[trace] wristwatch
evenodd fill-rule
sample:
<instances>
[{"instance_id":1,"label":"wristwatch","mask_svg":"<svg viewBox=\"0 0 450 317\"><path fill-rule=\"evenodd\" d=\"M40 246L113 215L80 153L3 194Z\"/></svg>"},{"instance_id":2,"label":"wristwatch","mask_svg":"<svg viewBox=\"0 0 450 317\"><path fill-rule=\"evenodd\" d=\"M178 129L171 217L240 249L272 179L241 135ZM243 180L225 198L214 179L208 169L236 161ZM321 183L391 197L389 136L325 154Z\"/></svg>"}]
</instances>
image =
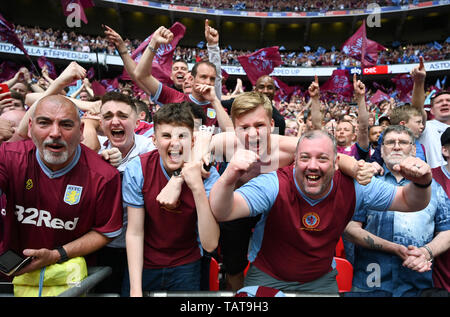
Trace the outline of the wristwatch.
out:
<instances>
[{"instance_id":1,"label":"wristwatch","mask_svg":"<svg viewBox=\"0 0 450 317\"><path fill-rule=\"evenodd\" d=\"M181 168L180 168L176 170L171 174L176 177L181 176Z\"/></svg>"},{"instance_id":2,"label":"wristwatch","mask_svg":"<svg viewBox=\"0 0 450 317\"><path fill-rule=\"evenodd\" d=\"M60 256L60 260L56 262L59 264L60 264L68 260L69 259L65 250L62 246L61 246L56 249L59 252Z\"/></svg>"}]
</instances>

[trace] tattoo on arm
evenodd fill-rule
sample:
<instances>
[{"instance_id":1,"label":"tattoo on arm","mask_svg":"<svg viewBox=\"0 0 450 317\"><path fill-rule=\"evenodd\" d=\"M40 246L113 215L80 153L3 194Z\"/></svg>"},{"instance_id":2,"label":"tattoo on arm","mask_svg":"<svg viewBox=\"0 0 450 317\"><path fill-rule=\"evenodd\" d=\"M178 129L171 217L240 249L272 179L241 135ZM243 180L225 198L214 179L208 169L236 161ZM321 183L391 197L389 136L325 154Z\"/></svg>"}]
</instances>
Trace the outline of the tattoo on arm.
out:
<instances>
[{"instance_id":1,"label":"tattoo on arm","mask_svg":"<svg viewBox=\"0 0 450 317\"><path fill-rule=\"evenodd\" d=\"M370 248L375 250L382 249L382 245L381 244L377 244L375 243L373 238L368 235L367 237L363 238L366 243L368 244L369 248Z\"/></svg>"}]
</instances>

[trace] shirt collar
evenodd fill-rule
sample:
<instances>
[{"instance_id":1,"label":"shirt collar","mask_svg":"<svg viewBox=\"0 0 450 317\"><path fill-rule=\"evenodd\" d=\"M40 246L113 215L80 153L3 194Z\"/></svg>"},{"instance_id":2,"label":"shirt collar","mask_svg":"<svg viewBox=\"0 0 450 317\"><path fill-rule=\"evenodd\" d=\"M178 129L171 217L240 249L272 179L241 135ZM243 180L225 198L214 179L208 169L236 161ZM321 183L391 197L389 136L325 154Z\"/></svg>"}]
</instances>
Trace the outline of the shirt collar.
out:
<instances>
[{"instance_id":1,"label":"shirt collar","mask_svg":"<svg viewBox=\"0 0 450 317\"><path fill-rule=\"evenodd\" d=\"M447 169L447 167L446 169L447 165L442 165L441 168L445 176L450 179L450 173Z\"/></svg>"},{"instance_id":2,"label":"shirt collar","mask_svg":"<svg viewBox=\"0 0 450 317\"><path fill-rule=\"evenodd\" d=\"M53 171L47 167L43 161L41 159L39 153L39 151L36 147L36 156L38 163L40 166L43 172L51 179L60 177L68 173L78 162L80 158L81 154L81 147L82 146L78 145L75 151L75 154L72 160L68 165L61 169L56 171Z\"/></svg>"},{"instance_id":3,"label":"shirt collar","mask_svg":"<svg viewBox=\"0 0 450 317\"><path fill-rule=\"evenodd\" d=\"M410 181L404 178L397 182L397 179L387 167L385 163L383 163L384 174L381 176L376 176L383 178L385 181L388 178L392 180L392 182L395 182L395 184L403 186L403 185L408 183Z\"/></svg>"},{"instance_id":4,"label":"shirt collar","mask_svg":"<svg viewBox=\"0 0 450 317\"><path fill-rule=\"evenodd\" d=\"M191 94L189 94L189 99L190 97L191 101L198 105L207 105L211 103L208 101L199 101Z\"/></svg>"},{"instance_id":5,"label":"shirt collar","mask_svg":"<svg viewBox=\"0 0 450 317\"><path fill-rule=\"evenodd\" d=\"M161 169L163 173L167 179L168 180L170 180L170 178L164 167L163 162L161 156L159 157L160 165Z\"/></svg>"}]
</instances>

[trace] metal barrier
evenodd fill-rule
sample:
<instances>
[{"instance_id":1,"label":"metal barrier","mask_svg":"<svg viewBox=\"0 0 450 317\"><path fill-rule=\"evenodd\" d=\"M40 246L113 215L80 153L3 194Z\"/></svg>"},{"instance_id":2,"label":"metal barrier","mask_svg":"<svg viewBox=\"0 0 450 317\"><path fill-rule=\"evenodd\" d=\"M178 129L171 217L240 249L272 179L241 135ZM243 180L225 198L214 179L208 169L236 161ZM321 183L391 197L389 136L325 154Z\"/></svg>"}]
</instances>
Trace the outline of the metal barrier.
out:
<instances>
[{"instance_id":1,"label":"metal barrier","mask_svg":"<svg viewBox=\"0 0 450 317\"><path fill-rule=\"evenodd\" d=\"M88 267L88 276L82 281L77 285L68 289L62 293L57 296L59 297L77 297L82 296L86 294L93 288L112 273L112 267ZM115 296L112 294L105 294L105 296ZM101 294L97 294L97 296L104 296ZM91 297L91 294L86 295Z\"/></svg>"},{"instance_id":2,"label":"metal barrier","mask_svg":"<svg viewBox=\"0 0 450 317\"><path fill-rule=\"evenodd\" d=\"M187 298L192 297L234 297L236 292L228 291L153 291L151 292L144 292L144 297L183 297ZM315 293L293 292L283 292L286 297L342 297L338 294L325 294Z\"/></svg>"},{"instance_id":3,"label":"metal barrier","mask_svg":"<svg viewBox=\"0 0 450 317\"><path fill-rule=\"evenodd\" d=\"M88 276L82 281L78 284L70 288L58 295L58 297L78 297L82 296L93 297L119 297L119 294L105 294L89 293L94 287L106 278L112 273L112 269L109 267L88 267ZM0 297L14 297L14 285L10 282L0 282Z\"/></svg>"}]
</instances>

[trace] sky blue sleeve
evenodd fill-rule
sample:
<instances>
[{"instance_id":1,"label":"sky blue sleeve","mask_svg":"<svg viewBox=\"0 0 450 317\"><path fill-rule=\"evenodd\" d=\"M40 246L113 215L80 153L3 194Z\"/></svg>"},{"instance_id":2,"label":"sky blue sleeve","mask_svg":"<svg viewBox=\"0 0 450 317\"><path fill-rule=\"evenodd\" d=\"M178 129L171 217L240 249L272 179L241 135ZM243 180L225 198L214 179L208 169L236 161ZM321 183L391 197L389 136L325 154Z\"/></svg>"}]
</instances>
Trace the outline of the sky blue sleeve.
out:
<instances>
[{"instance_id":1,"label":"sky blue sleeve","mask_svg":"<svg viewBox=\"0 0 450 317\"><path fill-rule=\"evenodd\" d=\"M394 185L377 178L373 177L370 183L365 186L361 185L354 180L355 187L356 199L356 203L355 210L361 210L364 208L368 208L374 210L384 211L388 210L392 203L397 191L397 187Z\"/></svg>"},{"instance_id":2,"label":"sky blue sleeve","mask_svg":"<svg viewBox=\"0 0 450 317\"><path fill-rule=\"evenodd\" d=\"M210 170L210 175L208 178L204 180L204 184L207 197L209 198L210 191L215 182L219 179L220 176L216 169L213 166Z\"/></svg>"},{"instance_id":3,"label":"sky blue sleeve","mask_svg":"<svg viewBox=\"0 0 450 317\"><path fill-rule=\"evenodd\" d=\"M246 201L249 207L250 211L250 216L252 217L270 210L272 207L278 195L279 189L279 184L278 177L276 172L270 172L272 173L262 174L252 179L248 182L236 190L235 192L239 193Z\"/></svg>"},{"instance_id":4,"label":"sky blue sleeve","mask_svg":"<svg viewBox=\"0 0 450 317\"><path fill-rule=\"evenodd\" d=\"M142 193L142 189L144 181L142 172L141 161L139 155L130 161L127 165L123 175L122 184L122 191L123 201L124 205L137 208L144 207L144 199Z\"/></svg>"}]
</instances>

